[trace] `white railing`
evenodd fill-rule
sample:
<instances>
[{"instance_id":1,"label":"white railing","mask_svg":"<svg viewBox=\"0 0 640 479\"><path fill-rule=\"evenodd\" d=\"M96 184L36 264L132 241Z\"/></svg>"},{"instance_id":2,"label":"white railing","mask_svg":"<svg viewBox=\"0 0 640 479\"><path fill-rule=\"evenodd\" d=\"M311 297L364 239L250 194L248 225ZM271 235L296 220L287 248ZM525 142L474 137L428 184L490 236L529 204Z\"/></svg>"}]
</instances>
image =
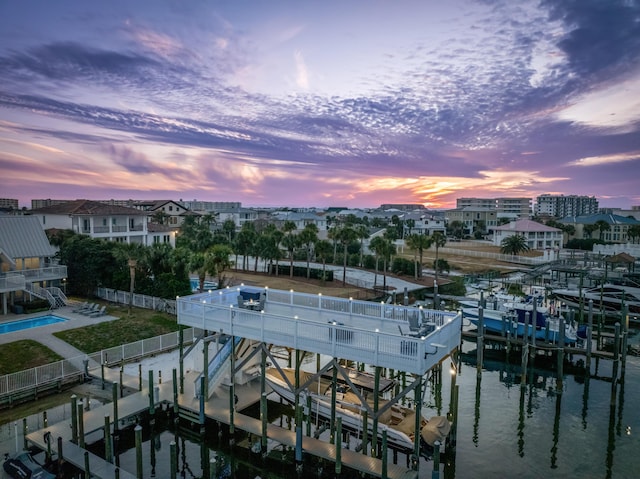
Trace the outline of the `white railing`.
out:
<instances>
[{"instance_id":1,"label":"white railing","mask_svg":"<svg viewBox=\"0 0 640 479\"><path fill-rule=\"evenodd\" d=\"M459 345L461 333L461 314L377 303L268 289L265 311L254 311L237 307L237 289L229 289L187 296L178 300L178 323L205 330L216 331L266 343L293 348L418 374L426 372ZM432 331L419 336L397 334L410 325L410 319L423 314L423 321L432 326Z\"/></svg>"},{"instance_id":2,"label":"white railing","mask_svg":"<svg viewBox=\"0 0 640 479\"><path fill-rule=\"evenodd\" d=\"M39 298L47 300L49 303L51 308L57 307L56 299L53 296L47 289L41 287L36 284L32 283L26 283L24 289L26 292Z\"/></svg>"},{"instance_id":3,"label":"white railing","mask_svg":"<svg viewBox=\"0 0 640 479\"><path fill-rule=\"evenodd\" d=\"M30 269L8 271L4 273L7 277L12 276L23 276L28 281L32 282L55 279L61 279L67 277L67 266L60 265Z\"/></svg>"},{"instance_id":4,"label":"white railing","mask_svg":"<svg viewBox=\"0 0 640 479\"><path fill-rule=\"evenodd\" d=\"M65 294L60 288L56 287L50 287L46 288L51 294L54 298L62 300L61 301L63 306L68 304L68 299Z\"/></svg>"},{"instance_id":5,"label":"white railing","mask_svg":"<svg viewBox=\"0 0 640 479\"><path fill-rule=\"evenodd\" d=\"M6 275L0 276L0 291L16 291L24 289L26 282L24 275L16 274L12 274L10 275Z\"/></svg>"},{"instance_id":6,"label":"white railing","mask_svg":"<svg viewBox=\"0 0 640 479\"><path fill-rule=\"evenodd\" d=\"M83 376L86 368L94 368L104 364L106 366L129 361L137 360L143 357L153 355L174 349L179 346L179 331L130 343L89 354L59 361L27 370L0 376L0 403L11 402L11 396L63 381L67 381ZM183 330L183 344L191 344L194 340L195 332L193 328Z\"/></svg>"},{"instance_id":7,"label":"white railing","mask_svg":"<svg viewBox=\"0 0 640 479\"><path fill-rule=\"evenodd\" d=\"M133 293L132 306L164 312L176 315L176 302L177 301ZM95 293L97 297L114 303L127 305L130 304L130 293L128 292L116 290L108 288L97 288Z\"/></svg>"}]
</instances>

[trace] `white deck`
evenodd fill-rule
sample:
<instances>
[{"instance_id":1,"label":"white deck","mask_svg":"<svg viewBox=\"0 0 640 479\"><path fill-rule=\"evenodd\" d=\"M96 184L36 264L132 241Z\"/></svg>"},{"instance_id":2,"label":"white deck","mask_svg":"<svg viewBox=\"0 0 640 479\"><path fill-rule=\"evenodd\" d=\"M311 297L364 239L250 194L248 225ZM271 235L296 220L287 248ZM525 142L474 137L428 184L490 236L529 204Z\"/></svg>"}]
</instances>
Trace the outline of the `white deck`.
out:
<instances>
[{"instance_id":1,"label":"white deck","mask_svg":"<svg viewBox=\"0 0 640 479\"><path fill-rule=\"evenodd\" d=\"M240 288L230 288L177 298L177 323L211 331L216 331L280 346L288 347L422 375L443 359L460 344L462 319L460 314L419 308L361 301L325 296L244 286ZM253 292L266 291L266 300L263 311L255 311L238 307L237 297L240 290ZM424 323L434 325L434 331L424 335L409 334L409 318L419 319Z\"/></svg>"}]
</instances>

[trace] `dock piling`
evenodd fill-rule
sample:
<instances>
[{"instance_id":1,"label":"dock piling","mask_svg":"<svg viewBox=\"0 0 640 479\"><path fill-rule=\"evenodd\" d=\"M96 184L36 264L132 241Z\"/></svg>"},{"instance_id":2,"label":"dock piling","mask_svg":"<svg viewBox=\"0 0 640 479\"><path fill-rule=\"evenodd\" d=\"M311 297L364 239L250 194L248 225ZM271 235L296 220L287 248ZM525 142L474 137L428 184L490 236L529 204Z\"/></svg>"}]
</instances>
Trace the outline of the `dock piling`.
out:
<instances>
[{"instance_id":1,"label":"dock piling","mask_svg":"<svg viewBox=\"0 0 640 479\"><path fill-rule=\"evenodd\" d=\"M105 414L104 419L104 440L105 460L110 463L113 463L111 435L110 418L108 414Z\"/></svg>"},{"instance_id":2,"label":"dock piling","mask_svg":"<svg viewBox=\"0 0 640 479\"><path fill-rule=\"evenodd\" d=\"M72 434L71 443L77 444L78 437L77 414L77 397L74 393L71 397L71 420L72 418L71 425Z\"/></svg>"},{"instance_id":3,"label":"dock piling","mask_svg":"<svg viewBox=\"0 0 640 479\"><path fill-rule=\"evenodd\" d=\"M135 436L136 460L136 475L137 479L143 479L143 472L142 449L142 427L139 425L137 425L134 430Z\"/></svg>"},{"instance_id":4,"label":"dock piling","mask_svg":"<svg viewBox=\"0 0 640 479\"><path fill-rule=\"evenodd\" d=\"M84 408L81 403L77 411L78 421L78 444L81 448L85 448L85 444L84 421Z\"/></svg>"}]
</instances>

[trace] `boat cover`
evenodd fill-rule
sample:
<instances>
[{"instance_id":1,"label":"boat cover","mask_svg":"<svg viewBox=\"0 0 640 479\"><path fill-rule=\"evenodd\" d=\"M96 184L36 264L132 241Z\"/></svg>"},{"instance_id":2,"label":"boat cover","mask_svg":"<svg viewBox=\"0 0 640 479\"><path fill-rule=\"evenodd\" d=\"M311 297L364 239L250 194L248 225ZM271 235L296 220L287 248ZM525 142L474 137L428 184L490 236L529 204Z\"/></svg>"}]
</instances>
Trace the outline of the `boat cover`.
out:
<instances>
[{"instance_id":1,"label":"boat cover","mask_svg":"<svg viewBox=\"0 0 640 479\"><path fill-rule=\"evenodd\" d=\"M449 433L451 428L451 424L446 416L435 416L428 420L427 424L421 429L421 436L424 441L432 447L436 441L443 442Z\"/></svg>"}]
</instances>

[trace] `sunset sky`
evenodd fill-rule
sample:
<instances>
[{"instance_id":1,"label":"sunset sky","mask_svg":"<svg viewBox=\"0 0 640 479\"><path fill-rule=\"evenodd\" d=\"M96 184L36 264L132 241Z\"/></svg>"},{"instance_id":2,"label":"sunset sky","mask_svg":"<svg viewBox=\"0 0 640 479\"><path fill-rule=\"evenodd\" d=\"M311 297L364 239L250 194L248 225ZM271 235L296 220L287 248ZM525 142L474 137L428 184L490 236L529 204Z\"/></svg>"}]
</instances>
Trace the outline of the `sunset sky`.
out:
<instances>
[{"instance_id":1,"label":"sunset sky","mask_svg":"<svg viewBox=\"0 0 640 479\"><path fill-rule=\"evenodd\" d=\"M454 208L456 197L533 197L544 193L595 195L602 206L627 208L640 203L640 2L636 0L437 0L381 0L67 1L0 1L0 197L20 199L20 206L30 206L30 198L174 199L242 202L246 206L329 206L374 207L384 203L421 203L430 208Z\"/></svg>"}]
</instances>

